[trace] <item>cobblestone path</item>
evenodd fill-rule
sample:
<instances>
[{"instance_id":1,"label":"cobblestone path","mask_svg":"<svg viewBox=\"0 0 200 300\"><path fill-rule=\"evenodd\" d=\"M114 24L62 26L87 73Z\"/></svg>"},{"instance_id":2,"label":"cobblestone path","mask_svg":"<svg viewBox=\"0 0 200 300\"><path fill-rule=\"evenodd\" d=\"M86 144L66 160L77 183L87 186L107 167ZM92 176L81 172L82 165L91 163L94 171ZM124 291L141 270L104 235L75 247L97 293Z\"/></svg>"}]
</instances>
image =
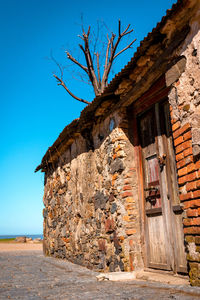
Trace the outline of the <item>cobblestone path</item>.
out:
<instances>
[{"instance_id":1,"label":"cobblestone path","mask_svg":"<svg viewBox=\"0 0 200 300\"><path fill-rule=\"evenodd\" d=\"M186 286L174 286L165 284L140 281L118 282L105 281L99 282L96 279L97 273L69 262L46 257L43 256L41 251L33 251L19 252L14 252L0 253L0 299L22 299L26 300L47 299L87 300L92 299L117 299L128 300L132 299L143 300L161 300L170 299L193 300L200 299L200 288L194 288Z\"/></svg>"}]
</instances>

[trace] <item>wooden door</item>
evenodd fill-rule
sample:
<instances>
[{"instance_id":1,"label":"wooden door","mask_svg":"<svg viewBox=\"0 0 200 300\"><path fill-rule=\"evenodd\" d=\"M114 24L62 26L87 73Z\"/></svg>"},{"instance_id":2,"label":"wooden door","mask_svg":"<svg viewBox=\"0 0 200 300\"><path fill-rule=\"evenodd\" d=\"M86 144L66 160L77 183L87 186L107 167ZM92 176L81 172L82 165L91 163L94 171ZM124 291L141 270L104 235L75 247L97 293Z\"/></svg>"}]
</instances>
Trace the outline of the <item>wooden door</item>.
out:
<instances>
[{"instance_id":1,"label":"wooden door","mask_svg":"<svg viewBox=\"0 0 200 300\"><path fill-rule=\"evenodd\" d=\"M185 251L183 239L182 216L182 211L179 202L175 160L174 156L169 117L169 110L167 101L155 104L152 108L138 117L139 132L142 156L142 160L144 184L145 229L146 249L147 267L156 268L166 270L171 270L175 272L186 272L186 264Z\"/></svg>"}]
</instances>

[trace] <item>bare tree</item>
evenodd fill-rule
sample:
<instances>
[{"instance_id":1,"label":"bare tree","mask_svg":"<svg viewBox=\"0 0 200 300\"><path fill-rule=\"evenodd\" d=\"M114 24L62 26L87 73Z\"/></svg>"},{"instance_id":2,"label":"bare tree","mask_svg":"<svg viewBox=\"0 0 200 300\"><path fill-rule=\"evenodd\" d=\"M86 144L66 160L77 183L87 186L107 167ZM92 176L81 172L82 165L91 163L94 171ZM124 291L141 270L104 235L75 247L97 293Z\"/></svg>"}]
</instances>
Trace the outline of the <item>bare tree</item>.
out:
<instances>
[{"instance_id":1,"label":"bare tree","mask_svg":"<svg viewBox=\"0 0 200 300\"><path fill-rule=\"evenodd\" d=\"M130 23L123 32L121 29L121 22L119 19L118 26L118 35L111 33L109 38L109 34L107 34L107 42L104 54L95 51L98 37L94 42L94 52L91 52L91 44L89 39L90 35L91 27L89 27L86 33L82 25L82 36L79 35L83 42L83 44L78 44L83 53L86 65L84 65L74 58L69 51L65 51L68 59L80 68L87 76L94 90L95 96L100 95L104 90L108 84L108 78L115 59L121 54L132 46L136 39L132 40L129 44L117 52L120 43L123 37L128 35L132 33L133 29L129 30ZM78 97L72 93L66 85L63 79L63 69L57 61L52 57L53 61L56 63L60 70L60 77L54 74L53 75L56 79L59 85L63 86L66 91L74 98L79 101L89 104L91 102ZM101 68L100 56L103 55L105 62L104 60L103 68Z\"/></svg>"}]
</instances>

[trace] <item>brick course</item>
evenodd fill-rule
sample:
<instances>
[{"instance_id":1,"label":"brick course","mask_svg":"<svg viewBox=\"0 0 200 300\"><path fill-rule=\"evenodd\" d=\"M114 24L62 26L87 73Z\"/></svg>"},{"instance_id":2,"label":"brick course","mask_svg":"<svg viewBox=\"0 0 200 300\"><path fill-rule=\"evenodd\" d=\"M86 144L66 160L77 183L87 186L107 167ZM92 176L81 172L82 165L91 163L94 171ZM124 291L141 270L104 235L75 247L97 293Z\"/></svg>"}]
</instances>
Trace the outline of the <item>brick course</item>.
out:
<instances>
[{"instance_id":1,"label":"brick course","mask_svg":"<svg viewBox=\"0 0 200 300\"><path fill-rule=\"evenodd\" d=\"M195 163L194 160L192 146L192 138L191 125L188 123L183 126L182 127L180 122L175 122L177 123L172 123L172 127L174 140L174 144L176 155L176 161L178 177L178 183L180 188L180 200L183 204L183 208L185 211L187 217L183 219L183 229L186 241L190 250L190 244L195 246L193 246L196 252L194 251L187 255L187 259L189 263L190 270L189 273L190 277L190 281L192 285L199 285L200 281L198 276L195 270L200 268L200 256L196 255L199 250L198 246L197 241L200 241L200 182L199 178L200 174L200 162L198 159ZM194 260L196 263L195 268L193 264Z\"/></svg>"}]
</instances>

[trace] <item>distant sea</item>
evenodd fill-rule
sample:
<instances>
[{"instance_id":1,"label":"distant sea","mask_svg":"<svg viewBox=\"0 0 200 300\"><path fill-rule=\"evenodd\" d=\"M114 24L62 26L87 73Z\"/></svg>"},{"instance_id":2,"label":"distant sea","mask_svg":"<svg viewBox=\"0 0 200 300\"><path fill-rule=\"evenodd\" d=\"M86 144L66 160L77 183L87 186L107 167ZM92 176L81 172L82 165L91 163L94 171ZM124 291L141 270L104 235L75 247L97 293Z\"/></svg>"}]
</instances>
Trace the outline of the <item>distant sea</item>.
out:
<instances>
[{"instance_id":1,"label":"distant sea","mask_svg":"<svg viewBox=\"0 0 200 300\"><path fill-rule=\"evenodd\" d=\"M33 239L38 238L39 238L43 239L43 235L42 234L38 234L30 235L32 234L28 235L30 234L26 234L22 235L0 235L0 239L5 239L14 238L22 236L25 236Z\"/></svg>"}]
</instances>

